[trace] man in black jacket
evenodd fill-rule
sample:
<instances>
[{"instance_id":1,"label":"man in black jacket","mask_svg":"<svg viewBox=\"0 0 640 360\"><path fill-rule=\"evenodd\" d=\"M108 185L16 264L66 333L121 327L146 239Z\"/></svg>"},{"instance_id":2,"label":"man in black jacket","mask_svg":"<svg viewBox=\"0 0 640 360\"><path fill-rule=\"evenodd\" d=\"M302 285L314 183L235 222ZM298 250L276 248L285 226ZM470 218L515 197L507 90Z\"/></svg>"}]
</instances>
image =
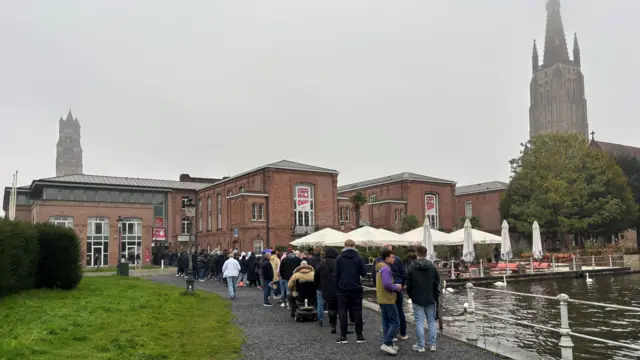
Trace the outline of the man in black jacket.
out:
<instances>
[{"instance_id":1,"label":"man in black jacket","mask_svg":"<svg viewBox=\"0 0 640 360\"><path fill-rule=\"evenodd\" d=\"M363 336L362 301L363 290L362 288L361 277L366 276L366 271L365 264L355 248L355 242L349 238L345 243L345 247L340 255L336 260L334 273L336 278L341 335L335 342L341 344L348 343L347 336L348 317L346 313L353 312L355 323L355 330L357 338L356 343L362 343L366 342Z\"/></svg>"},{"instance_id":2,"label":"man in black jacket","mask_svg":"<svg viewBox=\"0 0 640 360\"><path fill-rule=\"evenodd\" d=\"M287 300L286 302L287 296L288 284L289 280L292 276L296 268L301 265L302 260L295 255L292 251L288 251L284 259L280 263L280 277L279 286L281 289L282 299L281 303L281 307L289 307Z\"/></svg>"},{"instance_id":3,"label":"man in black jacket","mask_svg":"<svg viewBox=\"0 0 640 360\"><path fill-rule=\"evenodd\" d=\"M332 334L336 333L338 302L336 283L334 275L335 263L338 253L334 248L328 248L325 253L325 258L320 263L316 269L314 279L317 289L319 289L321 296L328 311L330 325ZM319 322L322 321L319 315Z\"/></svg>"},{"instance_id":4,"label":"man in black jacket","mask_svg":"<svg viewBox=\"0 0 640 360\"><path fill-rule=\"evenodd\" d=\"M416 251L418 259L412 262L408 269L407 274L406 288L408 295L412 301L416 330L416 338L417 343L413 346L413 350L420 352L425 352L425 347L424 320L426 315L429 331L429 350L433 352L436 351L436 304L438 300L440 279L439 274L433 263L426 259L427 253L427 249L423 246L419 246Z\"/></svg>"},{"instance_id":5,"label":"man in black jacket","mask_svg":"<svg viewBox=\"0 0 640 360\"><path fill-rule=\"evenodd\" d=\"M261 280L263 284L264 288L263 287L264 292L263 304L266 308L272 306L269 301L269 296L271 295L272 283L274 277L274 273L273 268L270 262L271 254L272 253L266 252L262 259L261 268L261 275L262 279Z\"/></svg>"}]
</instances>

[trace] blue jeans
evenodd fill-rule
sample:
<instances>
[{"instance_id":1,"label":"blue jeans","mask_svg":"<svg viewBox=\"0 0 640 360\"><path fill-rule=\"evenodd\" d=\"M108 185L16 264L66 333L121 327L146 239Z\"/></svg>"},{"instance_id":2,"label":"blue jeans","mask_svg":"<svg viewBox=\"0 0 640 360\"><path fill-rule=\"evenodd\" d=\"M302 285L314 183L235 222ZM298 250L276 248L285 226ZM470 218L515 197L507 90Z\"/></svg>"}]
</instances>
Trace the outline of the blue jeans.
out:
<instances>
[{"instance_id":1,"label":"blue jeans","mask_svg":"<svg viewBox=\"0 0 640 360\"><path fill-rule=\"evenodd\" d=\"M199 275L199 280L203 280L205 276L205 268L203 267L204 268L200 268Z\"/></svg>"},{"instance_id":2,"label":"blue jeans","mask_svg":"<svg viewBox=\"0 0 640 360\"><path fill-rule=\"evenodd\" d=\"M287 303L286 302L288 291L288 280L280 279L279 282L280 293L282 296L283 302Z\"/></svg>"},{"instance_id":3,"label":"blue jeans","mask_svg":"<svg viewBox=\"0 0 640 360\"><path fill-rule=\"evenodd\" d=\"M227 284L230 298L231 297L235 297L236 286L237 282L237 277L235 276L231 276L226 278L227 280Z\"/></svg>"},{"instance_id":4,"label":"blue jeans","mask_svg":"<svg viewBox=\"0 0 640 360\"><path fill-rule=\"evenodd\" d=\"M407 324L405 315L403 307L403 294L402 292L398 292L397 294L396 292L397 297L396 302L396 306L398 310L399 324L399 331L401 336L406 336L407 332Z\"/></svg>"},{"instance_id":5,"label":"blue jeans","mask_svg":"<svg viewBox=\"0 0 640 360\"><path fill-rule=\"evenodd\" d=\"M240 272L239 275L238 280L238 284L241 281L245 281L246 275L246 273Z\"/></svg>"},{"instance_id":6,"label":"blue jeans","mask_svg":"<svg viewBox=\"0 0 640 360\"><path fill-rule=\"evenodd\" d=\"M416 331L417 346L424 348L425 346L425 335L424 326L425 314L429 330L429 346L436 346L437 329L436 331L436 307L435 303L425 307L412 303L415 321Z\"/></svg>"},{"instance_id":7,"label":"blue jeans","mask_svg":"<svg viewBox=\"0 0 640 360\"><path fill-rule=\"evenodd\" d=\"M269 298L271 295L271 286L268 286L268 281L261 279L262 280L263 292L264 297L263 298L263 304L270 304L269 299Z\"/></svg>"},{"instance_id":8,"label":"blue jeans","mask_svg":"<svg viewBox=\"0 0 640 360\"><path fill-rule=\"evenodd\" d=\"M399 317L397 308L395 304L380 304L382 323L384 338L384 344L389 346L393 346L393 340L396 336L399 325Z\"/></svg>"},{"instance_id":9,"label":"blue jeans","mask_svg":"<svg viewBox=\"0 0 640 360\"><path fill-rule=\"evenodd\" d=\"M316 293L317 308L318 318L319 321L323 321L324 309L324 301L321 290L317 290Z\"/></svg>"}]
</instances>

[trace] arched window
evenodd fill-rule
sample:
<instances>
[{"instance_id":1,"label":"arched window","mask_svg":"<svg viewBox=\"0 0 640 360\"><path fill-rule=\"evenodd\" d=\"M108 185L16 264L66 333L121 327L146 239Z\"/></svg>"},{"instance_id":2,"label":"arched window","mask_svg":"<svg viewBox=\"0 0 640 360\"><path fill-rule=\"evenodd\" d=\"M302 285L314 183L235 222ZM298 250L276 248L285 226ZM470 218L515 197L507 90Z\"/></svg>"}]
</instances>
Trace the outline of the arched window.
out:
<instances>
[{"instance_id":1,"label":"arched window","mask_svg":"<svg viewBox=\"0 0 640 360\"><path fill-rule=\"evenodd\" d=\"M199 197L197 207L198 205L198 232L202 232L203 230L203 205L202 198L200 198Z\"/></svg>"},{"instance_id":2,"label":"arched window","mask_svg":"<svg viewBox=\"0 0 640 360\"><path fill-rule=\"evenodd\" d=\"M261 254L264 248L263 245L263 241L261 240L254 240L253 243L253 253L255 253L257 255Z\"/></svg>"},{"instance_id":3,"label":"arched window","mask_svg":"<svg viewBox=\"0 0 640 360\"><path fill-rule=\"evenodd\" d=\"M207 196L207 231L211 231L212 229L212 199L210 195L208 198Z\"/></svg>"},{"instance_id":4,"label":"arched window","mask_svg":"<svg viewBox=\"0 0 640 360\"><path fill-rule=\"evenodd\" d=\"M438 195L434 193L425 194L424 200L425 210L425 214L430 224L431 228L435 229L439 229L439 202Z\"/></svg>"},{"instance_id":5,"label":"arched window","mask_svg":"<svg viewBox=\"0 0 640 360\"><path fill-rule=\"evenodd\" d=\"M121 237L120 254L121 258L133 265L141 262L142 231L142 219L138 218L124 218L121 227Z\"/></svg>"},{"instance_id":6,"label":"arched window","mask_svg":"<svg viewBox=\"0 0 640 360\"><path fill-rule=\"evenodd\" d=\"M315 221L314 186L310 184L297 184L294 189L294 219L296 227L311 227L315 225Z\"/></svg>"},{"instance_id":7,"label":"arched window","mask_svg":"<svg viewBox=\"0 0 640 360\"><path fill-rule=\"evenodd\" d=\"M88 220L87 236L86 251L86 266L92 267L107 266L109 265L109 218L105 217L89 217Z\"/></svg>"}]
</instances>

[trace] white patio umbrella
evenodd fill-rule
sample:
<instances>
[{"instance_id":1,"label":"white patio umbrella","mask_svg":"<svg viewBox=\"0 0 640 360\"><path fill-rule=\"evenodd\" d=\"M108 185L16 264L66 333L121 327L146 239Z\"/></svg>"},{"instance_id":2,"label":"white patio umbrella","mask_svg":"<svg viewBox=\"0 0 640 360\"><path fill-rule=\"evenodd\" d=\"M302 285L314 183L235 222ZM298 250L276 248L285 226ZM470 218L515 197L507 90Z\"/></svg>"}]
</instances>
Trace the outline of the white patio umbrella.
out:
<instances>
[{"instance_id":1,"label":"white patio umbrella","mask_svg":"<svg viewBox=\"0 0 640 360\"><path fill-rule=\"evenodd\" d=\"M471 231L471 236L474 244L480 243L487 244L501 244L501 237L496 235L472 228ZM465 229L463 228L458 230L451 233L450 235L457 238L462 242L464 239L465 233Z\"/></svg>"},{"instance_id":2,"label":"white patio umbrella","mask_svg":"<svg viewBox=\"0 0 640 360\"><path fill-rule=\"evenodd\" d=\"M328 240L324 242L324 246L343 246L346 239L350 239L354 241L357 246L381 246L387 243L392 243L392 239L390 239L390 236L383 234L377 229L366 226L362 227L345 234L344 240L339 238Z\"/></svg>"},{"instance_id":3,"label":"white patio umbrella","mask_svg":"<svg viewBox=\"0 0 640 360\"><path fill-rule=\"evenodd\" d=\"M430 233L432 240L433 245L447 245L445 246L462 245L464 240L452 236L450 234L439 231L435 229L431 228ZM423 243L425 234L424 233L424 227L420 227L404 233L401 236L401 240L408 246L414 246Z\"/></svg>"},{"instance_id":4,"label":"white patio umbrella","mask_svg":"<svg viewBox=\"0 0 640 360\"><path fill-rule=\"evenodd\" d=\"M431 261L435 261L436 259L436 255L434 249L433 241L431 233L431 229L430 224L427 217L426 216L424 222L423 227L424 231L423 232L423 246L425 246L427 250L427 259Z\"/></svg>"},{"instance_id":5,"label":"white patio umbrella","mask_svg":"<svg viewBox=\"0 0 640 360\"><path fill-rule=\"evenodd\" d=\"M331 241L340 242L344 243L348 238L346 234L342 232L335 230L331 228L325 228L296 240L290 243L291 245L296 246L322 246L327 241Z\"/></svg>"},{"instance_id":6,"label":"white patio umbrella","mask_svg":"<svg viewBox=\"0 0 640 360\"><path fill-rule=\"evenodd\" d=\"M539 260L543 257L544 253L542 246L539 224L535 220L532 227L532 249L533 257L538 260Z\"/></svg>"},{"instance_id":7,"label":"white patio umbrella","mask_svg":"<svg viewBox=\"0 0 640 360\"><path fill-rule=\"evenodd\" d=\"M508 261L512 258L513 254L512 253L510 237L509 232L509 226L506 220L503 220L501 227L501 252L500 256L502 260Z\"/></svg>"},{"instance_id":8,"label":"white patio umbrella","mask_svg":"<svg viewBox=\"0 0 640 360\"><path fill-rule=\"evenodd\" d=\"M464 225L464 229L463 227L464 232L463 253L462 258L467 262L471 262L475 257L475 253L473 240L472 235L472 227L470 221L466 218Z\"/></svg>"}]
</instances>

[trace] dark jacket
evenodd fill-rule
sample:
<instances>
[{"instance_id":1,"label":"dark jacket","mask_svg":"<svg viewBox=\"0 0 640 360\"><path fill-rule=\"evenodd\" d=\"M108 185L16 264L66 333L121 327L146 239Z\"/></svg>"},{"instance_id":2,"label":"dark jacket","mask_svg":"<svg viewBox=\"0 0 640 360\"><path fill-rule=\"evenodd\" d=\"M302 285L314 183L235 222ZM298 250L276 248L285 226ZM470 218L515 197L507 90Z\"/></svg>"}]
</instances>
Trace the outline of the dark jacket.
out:
<instances>
[{"instance_id":1,"label":"dark jacket","mask_svg":"<svg viewBox=\"0 0 640 360\"><path fill-rule=\"evenodd\" d=\"M413 261L409 267L407 273L406 290L413 303L422 306L428 306L435 303L438 300L440 279L439 274L433 263L426 259L418 259Z\"/></svg>"},{"instance_id":2,"label":"dark jacket","mask_svg":"<svg viewBox=\"0 0 640 360\"><path fill-rule=\"evenodd\" d=\"M253 254L246 259L247 276L247 280L250 281L259 281L258 274L256 271L256 263L257 259L256 258Z\"/></svg>"},{"instance_id":3,"label":"dark jacket","mask_svg":"<svg viewBox=\"0 0 640 360\"><path fill-rule=\"evenodd\" d=\"M390 265L392 272L395 284L405 285L406 280L407 278L407 274L404 266L401 259L394 254L395 259L394 264ZM379 257L374 260L374 265L383 260ZM375 274L373 277L375 284Z\"/></svg>"},{"instance_id":4,"label":"dark jacket","mask_svg":"<svg viewBox=\"0 0 640 360\"><path fill-rule=\"evenodd\" d=\"M308 264L315 268L314 269L318 267L322 260L321 255L320 253L315 253Z\"/></svg>"},{"instance_id":5,"label":"dark jacket","mask_svg":"<svg viewBox=\"0 0 640 360\"><path fill-rule=\"evenodd\" d=\"M345 248L336 260L334 272L336 279L338 293L345 291L362 290L361 277L366 276L365 264L355 248Z\"/></svg>"},{"instance_id":6,"label":"dark jacket","mask_svg":"<svg viewBox=\"0 0 640 360\"><path fill-rule=\"evenodd\" d=\"M323 298L325 302L337 302L337 290L335 276L334 277L335 262L338 255L338 251L332 248L328 248L325 253L325 258L321 261L316 269L314 280L316 284L316 288L321 290Z\"/></svg>"},{"instance_id":7,"label":"dark jacket","mask_svg":"<svg viewBox=\"0 0 640 360\"><path fill-rule=\"evenodd\" d=\"M266 283L273 281L274 275L273 267L272 266L270 262L270 261L265 258L263 258L261 265L261 273L262 279L264 279ZM265 286L268 284L264 284Z\"/></svg>"},{"instance_id":8,"label":"dark jacket","mask_svg":"<svg viewBox=\"0 0 640 360\"><path fill-rule=\"evenodd\" d=\"M239 260L240 268L241 268L240 272L246 274L247 272L247 261L246 256L244 256Z\"/></svg>"},{"instance_id":9,"label":"dark jacket","mask_svg":"<svg viewBox=\"0 0 640 360\"><path fill-rule=\"evenodd\" d=\"M224 252L217 256L215 261L216 263L216 269L217 273L222 273L222 269L224 262L228 257L228 253Z\"/></svg>"},{"instance_id":10,"label":"dark jacket","mask_svg":"<svg viewBox=\"0 0 640 360\"><path fill-rule=\"evenodd\" d=\"M280 277L285 280L289 280L293 274L295 269L301 264L302 260L296 256L293 252L289 252L284 259L280 262Z\"/></svg>"}]
</instances>

